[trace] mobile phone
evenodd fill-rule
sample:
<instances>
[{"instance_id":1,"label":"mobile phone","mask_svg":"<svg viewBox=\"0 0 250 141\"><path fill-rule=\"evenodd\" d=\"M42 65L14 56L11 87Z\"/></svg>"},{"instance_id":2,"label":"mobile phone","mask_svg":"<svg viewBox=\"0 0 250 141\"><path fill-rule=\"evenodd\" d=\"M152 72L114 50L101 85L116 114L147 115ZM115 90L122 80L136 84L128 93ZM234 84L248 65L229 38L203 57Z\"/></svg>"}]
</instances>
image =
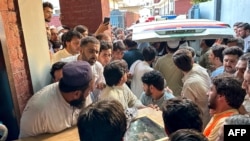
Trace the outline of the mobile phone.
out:
<instances>
[{"instance_id":1,"label":"mobile phone","mask_svg":"<svg viewBox=\"0 0 250 141\"><path fill-rule=\"evenodd\" d=\"M105 17L103 22L104 24L108 24L110 21L110 17Z\"/></svg>"}]
</instances>

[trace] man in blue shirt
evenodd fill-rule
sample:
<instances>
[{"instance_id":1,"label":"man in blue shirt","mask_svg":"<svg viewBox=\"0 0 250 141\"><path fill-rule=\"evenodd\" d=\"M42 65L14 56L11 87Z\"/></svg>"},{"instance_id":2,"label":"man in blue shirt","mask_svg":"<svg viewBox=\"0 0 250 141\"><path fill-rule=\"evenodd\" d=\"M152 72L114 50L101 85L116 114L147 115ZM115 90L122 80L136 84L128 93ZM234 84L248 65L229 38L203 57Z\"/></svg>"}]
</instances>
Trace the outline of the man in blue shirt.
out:
<instances>
[{"instance_id":1,"label":"man in blue shirt","mask_svg":"<svg viewBox=\"0 0 250 141\"><path fill-rule=\"evenodd\" d=\"M227 47L224 45L214 45L216 46L212 46L211 49L210 53L209 54L209 61L213 66L214 70L211 73L210 77L213 78L223 73L224 72L223 59L223 50Z\"/></svg>"}]
</instances>

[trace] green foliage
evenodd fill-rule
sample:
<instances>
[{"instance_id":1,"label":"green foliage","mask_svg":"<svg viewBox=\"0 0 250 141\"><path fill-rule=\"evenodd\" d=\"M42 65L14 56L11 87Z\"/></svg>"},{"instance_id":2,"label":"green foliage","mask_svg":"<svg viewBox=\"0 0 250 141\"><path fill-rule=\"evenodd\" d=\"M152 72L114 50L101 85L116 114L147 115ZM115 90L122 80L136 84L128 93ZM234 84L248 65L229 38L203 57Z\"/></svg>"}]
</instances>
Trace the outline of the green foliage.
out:
<instances>
[{"instance_id":1,"label":"green foliage","mask_svg":"<svg viewBox=\"0 0 250 141\"><path fill-rule=\"evenodd\" d=\"M191 3L196 4L203 2L212 1L210 0L191 0Z\"/></svg>"}]
</instances>

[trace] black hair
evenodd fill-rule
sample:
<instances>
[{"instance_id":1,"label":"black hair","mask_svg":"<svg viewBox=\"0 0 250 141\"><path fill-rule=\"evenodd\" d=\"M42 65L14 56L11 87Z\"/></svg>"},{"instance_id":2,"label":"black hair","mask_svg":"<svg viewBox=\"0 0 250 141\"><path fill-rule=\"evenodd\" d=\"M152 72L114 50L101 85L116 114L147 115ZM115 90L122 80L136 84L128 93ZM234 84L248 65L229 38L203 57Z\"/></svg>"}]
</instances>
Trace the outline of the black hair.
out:
<instances>
[{"instance_id":1,"label":"black hair","mask_svg":"<svg viewBox=\"0 0 250 141\"><path fill-rule=\"evenodd\" d=\"M222 63L223 61L223 52L226 47L227 49L227 46L223 45L215 45L211 47L211 50L214 55L214 56L219 58Z\"/></svg>"},{"instance_id":2,"label":"black hair","mask_svg":"<svg viewBox=\"0 0 250 141\"><path fill-rule=\"evenodd\" d=\"M105 37L110 37L110 36L104 33L100 33L95 36L99 41L104 40Z\"/></svg>"},{"instance_id":3,"label":"black hair","mask_svg":"<svg viewBox=\"0 0 250 141\"><path fill-rule=\"evenodd\" d=\"M238 109L242 104L244 100L246 93L246 91L241 87L241 83L238 79L233 76L229 75L220 75L212 79L212 84L214 85L218 95L224 95L227 102L229 106L230 106L233 108Z\"/></svg>"},{"instance_id":4,"label":"black hair","mask_svg":"<svg viewBox=\"0 0 250 141\"><path fill-rule=\"evenodd\" d=\"M71 30L71 28L70 27L66 25L62 25L62 26L64 29Z\"/></svg>"},{"instance_id":5,"label":"black hair","mask_svg":"<svg viewBox=\"0 0 250 141\"><path fill-rule=\"evenodd\" d=\"M192 54L189 50L185 49L180 49L174 53L172 59L173 57L173 61L176 66L181 70L185 72L187 72L191 70L193 66L192 61Z\"/></svg>"},{"instance_id":6,"label":"black hair","mask_svg":"<svg viewBox=\"0 0 250 141\"><path fill-rule=\"evenodd\" d=\"M154 60L157 54L157 52L155 48L150 46L148 47L143 48L142 54L144 58L145 61L150 61Z\"/></svg>"},{"instance_id":7,"label":"black hair","mask_svg":"<svg viewBox=\"0 0 250 141\"><path fill-rule=\"evenodd\" d=\"M233 26L234 26L238 27L239 25L243 23L244 22L235 22Z\"/></svg>"},{"instance_id":8,"label":"black hair","mask_svg":"<svg viewBox=\"0 0 250 141\"><path fill-rule=\"evenodd\" d=\"M125 133L127 128L127 122L123 107L121 103L115 100L103 100L92 104L85 108L83 108L79 115L77 122L78 132L80 137L80 141L102 141L100 140L107 141L121 141L124 136Z\"/></svg>"},{"instance_id":9,"label":"black hair","mask_svg":"<svg viewBox=\"0 0 250 141\"><path fill-rule=\"evenodd\" d=\"M169 141L208 141L208 140L202 133L192 129L182 129L178 130L172 134L171 135L169 139Z\"/></svg>"},{"instance_id":10,"label":"black hair","mask_svg":"<svg viewBox=\"0 0 250 141\"><path fill-rule=\"evenodd\" d=\"M243 28L245 30L250 30L250 27L249 23L242 23L238 25L238 28Z\"/></svg>"},{"instance_id":11,"label":"black hair","mask_svg":"<svg viewBox=\"0 0 250 141\"><path fill-rule=\"evenodd\" d=\"M81 39L81 34L79 32L71 30L69 30L69 31L63 34L62 37L63 46L66 47L66 42L70 42L74 37L78 37L76 38Z\"/></svg>"},{"instance_id":12,"label":"black hair","mask_svg":"<svg viewBox=\"0 0 250 141\"><path fill-rule=\"evenodd\" d=\"M126 50L126 48L122 40L116 40L113 44L113 51L122 50L122 51Z\"/></svg>"},{"instance_id":13,"label":"black hair","mask_svg":"<svg viewBox=\"0 0 250 141\"><path fill-rule=\"evenodd\" d=\"M205 39L204 42L206 45L206 46L210 47L213 46L214 42L215 44L216 39Z\"/></svg>"},{"instance_id":14,"label":"black hair","mask_svg":"<svg viewBox=\"0 0 250 141\"><path fill-rule=\"evenodd\" d=\"M99 53L100 53L104 50L106 50L111 49L111 51L113 47L112 44L111 44L108 42L104 41L100 41L100 49Z\"/></svg>"},{"instance_id":15,"label":"black hair","mask_svg":"<svg viewBox=\"0 0 250 141\"><path fill-rule=\"evenodd\" d=\"M52 45L52 48L55 49L60 48L62 44L60 41L51 41Z\"/></svg>"},{"instance_id":16,"label":"black hair","mask_svg":"<svg viewBox=\"0 0 250 141\"><path fill-rule=\"evenodd\" d=\"M81 41L80 46L83 47L87 45L88 43L99 44L100 44L100 41L95 38L96 37L90 36L88 36L81 39Z\"/></svg>"},{"instance_id":17,"label":"black hair","mask_svg":"<svg viewBox=\"0 0 250 141\"><path fill-rule=\"evenodd\" d=\"M128 48L132 48L137 47L138 43L137 45L137 42L133 41L131 38L127 38L123 41L124 43Z\"/></svg>"},{"instance_id":18,"label":"black hair","mask_svg":"<svg viewBox=\"0 0 250 141\"><path fill-rule=\"evenodd\" d=\"M104 72L103 72L105 79L107 85L111 87L114 86L116 86L120 81L122 77L127 71L128 67L127 68L127 63L123 60L115 60L111 62L104 67Z\"/></svg>"},{"instance_id":19,"label":"black hair","mask_svg":"<svg viewBox=\"0 0 250 141\"><path fill-rule=\"evenodd\" d=\"M163 102L163 115L162 113L165 128L168 134L171 134L176 131L180 129L192 129L196 130L200 132L202 131L203 123L201 117L201 111L199 107L192 101L191 100L186 98L176 97L177 98L172 98L167 100Z\"/></svg>"},{"instance_id":20,"label":"black hair","mask_svg":"<svg viewBox=\"0 0 250 141\"><path fill-rule=\"evenodd\" d=\"M47 7L51 8L52 9L53 9L53 5L49 2L43 2L43 9Z\"/></svg>"},{"instance_id":21,"label":"black hair","mask_svg":"<svg viewBox=\"0 0 250 141\"><path fill-rule=\"evenodd\" d=\"M67 62L63 62L59 61L59 62L54 63L51 68L50 73L50 74L54 80L55 76L54 75L55 71L62 69L63 67L66 63Z\"/></svg>"},{"instance_id":22,"label":"black hair","mask_svg":"<svg viewBox=\"0 0 250 141\"><path fill-rule=\"evenodd\" d=\"M237 46L233 46L231 47L225 48L223 51L223 56L228 55L237 55L239 59L239 57L244 54L243 53L242 49Z\"/></svg>"},{"instance_id":23,"label":"black hair","mask_svg":"<svg viewBox=\"0 0 250 141\"><path fill-rule=\"evenodd\" d=\"M148 85L152 85L157 89L160 91L164 90L165 81L163 75L158 71L154 70L149 72L144 73L142 77L141 78L142 82Z\"/></svg>"},{"instance_id":24,"label":"black hair","mask_svg":"<svg viewBox=\"0 0 250 141\"><path fill-rule=\"evenodd\" d=\"M85 25L78 25L74 27L74 30L77 31L82 34L83 33L89 30L88 29Z\"/></svg>"}]
</instances>

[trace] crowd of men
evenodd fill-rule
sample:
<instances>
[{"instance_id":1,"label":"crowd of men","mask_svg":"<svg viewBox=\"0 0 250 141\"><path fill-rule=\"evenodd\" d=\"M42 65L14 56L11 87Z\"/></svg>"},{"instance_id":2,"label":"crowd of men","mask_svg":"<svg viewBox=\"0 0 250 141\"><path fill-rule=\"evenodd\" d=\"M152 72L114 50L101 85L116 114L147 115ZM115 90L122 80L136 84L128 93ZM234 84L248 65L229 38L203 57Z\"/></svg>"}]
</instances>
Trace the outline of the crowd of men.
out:
<instances>
[{"instance_id":1,"label":"crowd of men","mask_svg":"<svg viewBox=\"0 0 250 141\"><path fill-rule=\"evenodd\" d=\"M198 63L196 60L196 52L187 42L173 41L149 43L138 43L132 40L132 31L125 31L119 28L112 27L110 36L106 31L111 27L109 23L101 23L95 33L91 34L85 25L77 25L72 29L65 27L49 27L47 23L51 21L53 6L49 3L44 1L43 6L51 58L51 69L52 83L34 94L29 100L22 114L20 125L20 138L47 133L56 133L73 126L77 125L81 141L98 141L102 140L117 141L122 141L127 128L127 119L126 110L132 108L142 109L147 107L162 111L162 116L166 133L171 141L184 140L188 138L195 138L200 141L208 141L223 140L223 124L235 124L233 120L246 121L241 124L250 124L250 53L250 25L246 23L236 23L233 28L236 34L233 39L217 39L201 40L201 52Z\"/></svg>"}]
</instances>

